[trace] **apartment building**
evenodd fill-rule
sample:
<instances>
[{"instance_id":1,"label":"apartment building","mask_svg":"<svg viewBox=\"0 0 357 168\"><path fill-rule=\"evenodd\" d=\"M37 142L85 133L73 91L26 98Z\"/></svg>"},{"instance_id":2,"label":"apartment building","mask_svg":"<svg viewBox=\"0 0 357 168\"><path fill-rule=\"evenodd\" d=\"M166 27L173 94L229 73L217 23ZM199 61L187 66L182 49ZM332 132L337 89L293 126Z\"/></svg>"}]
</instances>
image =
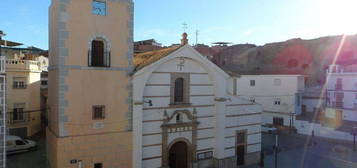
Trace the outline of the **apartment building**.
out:
<instances>
[{"instance_id":1,"label":"apartment building","mask_svg":"<svg viewBox=\"0 0 357 168\"><path fill-rule=\"evenodd\" d=\"M6 65L5 61L6 59L2 52L1 48L3 44L2 38L5 34L0 30L0 168L5 168L6 166L6 119L6 103L5 105L6 96L5 91L6 93L6 75L5 77L6 69Z\"/></svg>"},{"instance_id":2,"label":"apartment building","mask_svg":"<svg viewBox=\"0 0 357 168\"><path fill-rule=\"evenodd\" d=\"M357 126L357 71L346 70L339 65L331 65L327 71L326 95L326 112L325 116L327 120L334 120L335 126L338 127L344 125Z\"/></svg>"},{"instance_id":3,"label":"apartment building","mask_svg":"<svg viewBox=\"0 0 357 168\"><path fill-rule=\"evenodd\" d=\"M6 107L7 117L7 126L9 130L9 135L16 135L22 137L26 137L31 136L37 133L41 130L41 121L40 114L41 116L40 95L40 84L41 65L39 61L29 60L10 59L6 59L6 65L7 69L6 73L7 83L6 91L7 95Z\"/></svg>"},{"instance_id":4,"label":"apartment building","mask_svg":"<svg viewBox=\"0 0 357 168\"><path fill-rule=\"evenodd\" d=\"M301 114L301 107L302 95L304 91L304 75L241 75L234 78L233 86L234 94L235 94L253 102L255 102L262 105L263 109L263 113L262 122L276 125L285 126L293 126L296 116Z\"/></svg>"}]
</instances>

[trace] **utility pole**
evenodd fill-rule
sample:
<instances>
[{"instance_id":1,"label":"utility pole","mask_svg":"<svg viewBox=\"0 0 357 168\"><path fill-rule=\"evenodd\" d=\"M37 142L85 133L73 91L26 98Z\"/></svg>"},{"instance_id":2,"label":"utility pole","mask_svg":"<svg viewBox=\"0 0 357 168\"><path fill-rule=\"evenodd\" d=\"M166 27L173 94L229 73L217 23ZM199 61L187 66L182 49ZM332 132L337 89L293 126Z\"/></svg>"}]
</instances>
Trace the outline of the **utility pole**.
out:
<instances>
[{"instance_id":1,"label":"utility pole","mask_svg":"<svg viewBox=\"0 0 357 168\"><path fill-rule=\"evenodd\" d=\"M278 166L278 135L276 132L275 137L275 143L274 150L275 152L274 151L275 159L275 168L279 167Z\"/></svg>"},{"instance_id":2,"label":"utility pole","mask_svg":"<svg viewBox=\"0 0 357 168\"><path fill-rule=\"evenodd\" d=\"M353 137L353 151L356 151L356 141L357 131L357 127L353 127L352 132L351 130L351 134Z\"/></svg>"},{"instance_id":3,"label":"utility pole","mask_svg":"<svg viewBox=\"0 0 357 168\"><path fill-rule=\"evenodd\" d=\"M198 45L198 40L199 30L196 30L196 45Z\"/></svg>"}]
</instances>

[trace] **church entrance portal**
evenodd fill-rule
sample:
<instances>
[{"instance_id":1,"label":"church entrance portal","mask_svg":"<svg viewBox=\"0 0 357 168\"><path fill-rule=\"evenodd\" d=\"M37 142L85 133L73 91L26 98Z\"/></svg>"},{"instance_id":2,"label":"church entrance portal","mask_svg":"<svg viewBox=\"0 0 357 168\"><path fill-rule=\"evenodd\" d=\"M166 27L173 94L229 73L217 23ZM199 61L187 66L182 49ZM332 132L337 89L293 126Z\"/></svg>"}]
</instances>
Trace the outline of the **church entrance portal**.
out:
<instances>
[{"instance_id":1,"label":"church entrance portal","mask_svg":"<svg viewBox=\"0 0 357 168\"><path fill-rule=\"evenodd\" d=\"M169 151L169 164L170 168L188 168L188 146L185 142L179 141L181 142L178 142L173 145L172 146Z\"/></svg>"}]
</instances>

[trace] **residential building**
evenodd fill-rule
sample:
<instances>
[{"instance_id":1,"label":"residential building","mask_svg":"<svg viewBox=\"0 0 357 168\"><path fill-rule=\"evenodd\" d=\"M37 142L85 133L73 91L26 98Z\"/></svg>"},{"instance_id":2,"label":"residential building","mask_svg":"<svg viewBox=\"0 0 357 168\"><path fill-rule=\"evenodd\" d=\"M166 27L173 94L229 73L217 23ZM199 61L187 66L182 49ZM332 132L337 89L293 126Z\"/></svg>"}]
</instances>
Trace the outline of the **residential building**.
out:
<instances>
[{"instance_id":1,"label":"residential building","mask_svg":"<svg viewBox=\"0 0 357 168\"><path fill-rule=\"evenodd\" d=\"M1 49L0 51L0 168L5 168L6 166L6 135L7 131L6 120L6 77L5 72L6 74L5 56L2 56L1 53ZM0 31L0 36L1 36L1 32ZM1 40L1 38L0 37L0 42Z\"/></svg>"},{"instance_id":2,"label":"residential building","mask_svg":"<svg viewBox=\"0 0 357 168\"><path fill-rule=\"evenodd\" d=\"M139 168L164 167L185 167L190 168L194 167L203 168L209 167L230 168L239 167L243 165L257 164L260 160L261 142L261 118L262 108L257 104L233 94L228 84L233 82L232 77L214 64L188 44L187 34L183 33L182 45L134 55L135 71L132 76L133 80L133 144L134 148L133 155L133 167Z\"/></svg>"},{"instance_id":3,"label":"residential building","mask_svg":"<svg viewBox=\"0 0 357 168\"><path fill-rule=\"evenodd\" d=\"M273 124L276 125L293 127L296 116L301 114L301 98L304 91L304 76L300 75L238 75L235 79L233 86L234 90L236 90L235 94L243 97L246 99L259 104L264 108L262 119L263 123Z\"/></svg>"},{"instance_id":4,"label":"residential building","mask_svg":"<svg viewBox=\"0 0 357 168\"><path fill-rule=\"evenodd\" d=\"M78 167L93 168L123 167L128 168L132 167L132 131L131 92L130 75L132 71L133 43L133 4L132 0L53 0L50 7L49 34L50 39L49 50L50 63L48 81L49 95L48 103L49 107L48 118L49 122L46 130L47 146L47 156L50 168L69 168Z\"/></svg>"},{"instance_id":5,"label":"residential building","mask_svg":"<svg viewBox=\"0 0 357 168\"><path fill-rule=\"evenodd\" d=\"M162 49L162 47L163 49L162 44L161 44L157 42L153 39L148 39L150 40L146 40L138 41L134 42L134 53L141 53L155 50Z\"/></svg>"},{"instance_id":6,"label":"residential building","mask_svg":"<svg viewBox=\"0 0 357 168\"><path fill-rule=\"evenodd\" d=\"M325 106L326 95L324 91L322 86L316 86L314 87L306 87L302 97L301 115L296 117L298 117L298 119L305 120L313 122L317 122L319 123L323 122L323 114Z\"/></svg>"},{"instance_id":7,"label":"residential building","mask_svg":"<svg viewBox=\"0 0 357 168\"><path fill-rule=\"evenodd\" d=\"M4 56L8 70L6 73L7 83L7 106L6 111L8 116L7 119L8 131L10 135L16 135L22 137L26 137L31 136L37 133L41 130L41 122L43 121L40 116L43 109L40 103L40 94L41 90L40 83L40 75L48 66L48 58L43 55L47 55L47 52L41 49L34 47L22 47L23 44L17 42L7 41L3 41L2 53Z\"/></svg>"},{"instance_id":8,"label":"residential building","mask_svg":"<svg viewBox=\"0 0 357 168\"><path fill-rule=\"evenodd\" d=\"M8 98L6 102L7 106L7 126L9 130L9 134L18 136L25 137L31 136L37 133L41 130L41 121L40 114L41 116L40 99L40 81L41 67L38 61L29 60L7 59L6 62L7 72L6 70L7 85L7 89L6 93Z\"/></svg>"},{"instance_id":9,"label":"residential building","mask_svg":"<svg viewBox=\"0 0 357 168\"><path fill-rule=\"evenodd\" d=\"M335 120L332 122L337 123L336 127L344 126L349 127L357 126L357 71L346 70L339 65L331 65L327 71L326 88L326 112L325 117L329 120Z\"/></svg>"},{"instance_id":10,"label":"residential building","mask_svg":"<svg viewBox=\"0 0 357 168\"><path fill-rule=\"evenodd\" d=\"M6 93L5 95L6 89L6 74L5 76L6 70L6 61L5 63L6 58L2 53L2 46L4 42L2 39L2 36L6 35L0 29L0 168L5 168L6 166L6 132L7 134L6 127Z\"/></svg>"}]
</instances>

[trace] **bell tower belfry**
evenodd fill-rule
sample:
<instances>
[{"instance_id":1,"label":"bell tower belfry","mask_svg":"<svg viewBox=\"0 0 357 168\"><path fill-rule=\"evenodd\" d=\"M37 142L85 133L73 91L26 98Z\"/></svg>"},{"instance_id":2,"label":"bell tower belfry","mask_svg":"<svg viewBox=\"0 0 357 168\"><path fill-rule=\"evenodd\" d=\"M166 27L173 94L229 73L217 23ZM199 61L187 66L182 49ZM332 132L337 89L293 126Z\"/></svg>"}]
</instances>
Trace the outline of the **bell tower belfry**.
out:
<instances>
[{"instance_id":1,"label":"bell tower belfry","mask_svg":"<svg viewBox=\"0 0 357 168\"><path fill-rule=\"evenodd\" d=\"M50 60L49 75L48 126L46 130L47 142L47 155L50 168L62 168L93 167L97 168L112 167L132 167L132 120L131 97L132 93L129 75L132 71L133 47L133 0L52 0L49 13L49 56Z\"/></svg>"}]
</instances>

